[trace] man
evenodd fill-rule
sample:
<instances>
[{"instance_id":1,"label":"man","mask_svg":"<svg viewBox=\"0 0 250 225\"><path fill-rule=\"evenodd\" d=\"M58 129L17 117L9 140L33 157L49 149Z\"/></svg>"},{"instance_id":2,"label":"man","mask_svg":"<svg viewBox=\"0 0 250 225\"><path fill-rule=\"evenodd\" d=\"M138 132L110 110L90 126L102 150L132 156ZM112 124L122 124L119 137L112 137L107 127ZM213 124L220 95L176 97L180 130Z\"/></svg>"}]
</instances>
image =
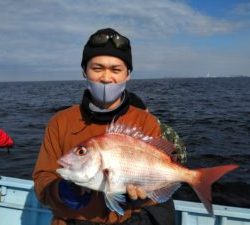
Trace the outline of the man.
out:
<instances>
[{"instance_id":1,"label":"man","mask_svg":"<svg viewBox=\"0 0 250 225\"><path fill-rule=\"evenodd\" d=\"M126 83L130 78L130 73L133 69L132 62L131 48L129 40L113 29L107 28L98 31L91 35L83 50L83 56L81 65L87 82L87 89L84 93L82 103L59 112L51 119L46 129L44 140L34 169L33 176L35 186L35 190L39 200L46 205L50 206L54 215L52 225L93 224L170 224L174 224L174 211L172 199L165 204L153 206L153 202L146 198L146 194L141 188L133 186L132 184L127 186L128 197L124 216L120 216L113 212L109 211L104 202L102 194L94 191L85 189L61 179L55 171L59 166L57 160L75 146L81 142L97 135L103 134L107 126L114 118L120 123L131 125L138 127L147 135L158 137L161 135L161 128L156 118L146 110L145 106L139 98L125 89Z\"/></svg>"}]
</instances>

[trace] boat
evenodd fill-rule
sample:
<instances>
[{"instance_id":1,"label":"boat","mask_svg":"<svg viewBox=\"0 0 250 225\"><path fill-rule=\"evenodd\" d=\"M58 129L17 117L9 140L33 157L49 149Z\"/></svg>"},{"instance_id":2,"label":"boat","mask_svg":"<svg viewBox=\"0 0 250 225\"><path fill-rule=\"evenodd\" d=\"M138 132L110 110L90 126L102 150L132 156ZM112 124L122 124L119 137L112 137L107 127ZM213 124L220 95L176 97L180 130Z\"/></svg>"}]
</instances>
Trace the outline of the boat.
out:
<instances>
[{"instance_id":1,"label":"boat","mask_svg":"<svg viewBox=\"0 0 250 225\"><path fill-rule=\"evenodd\" d=\"M37 199L34 190L32 180L22 179L4 176L0 176L0 225L45 225L50 223L52 216L50 209L40 204ZM218 205L213 205L214 211L214 217L209 216L203 205L201 203L178 200L174 200L176 211L176 217L177 225L250 225L250 208L244 208Z\"/></svg>"}]
</instances>

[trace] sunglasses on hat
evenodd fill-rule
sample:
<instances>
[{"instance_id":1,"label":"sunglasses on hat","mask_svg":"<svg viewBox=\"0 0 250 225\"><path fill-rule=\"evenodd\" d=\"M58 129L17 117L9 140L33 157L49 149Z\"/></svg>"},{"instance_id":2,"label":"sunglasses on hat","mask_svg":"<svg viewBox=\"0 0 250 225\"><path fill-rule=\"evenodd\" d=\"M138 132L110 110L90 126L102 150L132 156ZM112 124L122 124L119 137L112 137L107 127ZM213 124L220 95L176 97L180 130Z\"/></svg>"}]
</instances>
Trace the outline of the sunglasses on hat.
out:
<instances>
[{"instance_id":1,"label":"sunglasses on hat","mask_svg":"<svg viewBox=\"0 0 250 225\"><path fill-rule=\"evenodd\" d=\"M88 42L89 46L94 47L102 47L106 45L110 40L116 48L122 50L126 50L130 49L130 43L128 39L126 37L116 34L108 35L110 34L96 34L91 36Z\"/></svg>"}]
</instances>

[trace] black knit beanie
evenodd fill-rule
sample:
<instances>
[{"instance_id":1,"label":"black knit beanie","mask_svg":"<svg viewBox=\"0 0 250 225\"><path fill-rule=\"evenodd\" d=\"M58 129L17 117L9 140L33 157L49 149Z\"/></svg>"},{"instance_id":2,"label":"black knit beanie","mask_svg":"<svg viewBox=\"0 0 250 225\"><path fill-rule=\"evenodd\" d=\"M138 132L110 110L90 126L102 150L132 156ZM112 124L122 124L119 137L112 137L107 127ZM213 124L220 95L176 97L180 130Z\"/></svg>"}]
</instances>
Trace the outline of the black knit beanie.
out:
<instances>
[{"instance_id":1,"label":"black knit beanie","mask_svg":"<svg viewBox=\"0 0 250 225\"><path fill-rule=\"evenodd\" d=\"M132 63L132 59L131 48L130 43L128 38L128 48L126 49L120 49L115 47L115 46L110 39L104 46L102 46L94 47L90 45L90 41L91 37L97 34L116 35L123 36L113 29L109 28L105 28L105 29L98 30L98 31L91 35L88 41L84 47L81 65L82 68L85 69L88 61L93 57L101 55L107 55L117 57L124 61L130 71L132 71L133 68Z\"/></svg>"}]
</instances>

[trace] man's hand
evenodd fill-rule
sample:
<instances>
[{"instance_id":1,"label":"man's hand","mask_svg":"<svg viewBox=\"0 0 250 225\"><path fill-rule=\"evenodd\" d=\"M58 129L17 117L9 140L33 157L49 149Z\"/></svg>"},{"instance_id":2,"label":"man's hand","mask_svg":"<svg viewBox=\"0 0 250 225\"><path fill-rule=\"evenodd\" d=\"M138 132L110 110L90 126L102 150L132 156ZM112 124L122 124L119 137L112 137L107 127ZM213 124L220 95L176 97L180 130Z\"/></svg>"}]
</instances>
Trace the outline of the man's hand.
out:
<instances>
[{"instance_id":1,"label":"man's hand","mask_svg":"<svg viewBox=\"0 0 250 225\"><path fill-rule=\"evenodd\" d=\"M140 187L135 186L131 184L132 185L128 185L127 188L127 192L129 197L133 200L142 199L146 199L147 195L145 191Z\"/></svg>"}]
</instances>

